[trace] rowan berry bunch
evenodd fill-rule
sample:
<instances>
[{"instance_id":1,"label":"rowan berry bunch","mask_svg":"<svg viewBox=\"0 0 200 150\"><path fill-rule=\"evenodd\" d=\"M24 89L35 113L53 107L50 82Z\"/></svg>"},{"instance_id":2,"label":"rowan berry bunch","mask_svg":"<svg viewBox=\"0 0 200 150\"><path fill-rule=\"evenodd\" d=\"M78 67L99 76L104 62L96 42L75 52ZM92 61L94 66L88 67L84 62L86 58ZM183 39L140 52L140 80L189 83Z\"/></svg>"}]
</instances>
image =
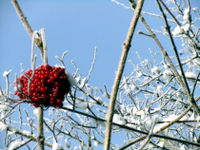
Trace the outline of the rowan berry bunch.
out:
<instances>
[{"instance_id":1,"label":"rowan berry bunch","mask_svg":"<svg viewBox=\"0 0 200 150\"><path fill-rule=\"evenodd\" d=\"M47 107L52 106L57 108L58 107L62 107L65 94L67 94L70 90L70 85L67 74L65 73L65 69L60 67L51 66L47 64L48 65L44 65L37 67L34 71L30 69L23 75L19 78L17 79L16 84L17 90L15 91L15 95L16 95L21 99L28 99L35 107L39 107L41 105Z\"/></svg>"}]
</instances>

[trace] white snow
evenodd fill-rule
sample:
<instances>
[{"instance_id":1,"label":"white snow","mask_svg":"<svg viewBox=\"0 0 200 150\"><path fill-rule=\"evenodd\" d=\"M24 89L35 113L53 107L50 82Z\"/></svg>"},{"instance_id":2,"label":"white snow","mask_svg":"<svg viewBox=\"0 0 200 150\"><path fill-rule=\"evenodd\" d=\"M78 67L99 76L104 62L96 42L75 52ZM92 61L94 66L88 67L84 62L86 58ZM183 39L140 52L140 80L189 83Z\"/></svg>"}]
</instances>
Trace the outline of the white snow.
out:
<instances>
[{"instance_id":1,"label":"white snow","mask_svg":"<svg viewBox=\"0 0 200 150\"><path fill-rule=\"evenodd\" d=\"M184 145L182 145L180 149L181 150L187 150L187 147Z\"/></svg>"},{"instance_id":2,"label":"white snow","mask_svg":"<svg viewBox=\"0 0 200 150\"><path fill-rule=\"evenodd\" d=\"M53 141L53 145L52 150L64 150L64 149L61 145L57 143L55 139Z\"/></svg>"},{"instance_id":3,"label":"white snow","mask_svg":"<svg viewBox=\"0 0 200 150\"><path fill-rule=\"evenodd\" d=\"M7 71L4 71L3 76L5 77L9 75L12 70L11 69Z\"/></svg>"},{"instance_id":4,"label":"white snow","mask_svg":"<svg viewBox=\"0 0 200 150\"><path fill-rule=\"evenodd\" d=\"M88 105L89 105L87 101L79 100L81 99L76 99L76 107L80 108L81 109L87 109Z\"/></svg>"},{"instance_id":5,"label":"white snow","mask_svg":"<svg viewBox=\"0 0 200 150\"><path fill-rule=\"evenodd\" d=\"M128 85L128 84L125 83L124 88L126 94L128 94L132 91L131 90Z\"/></svg>"},{"instance_id":6,"label":"white snow","mask_svg":"<svg viewBox=\"0 0 200 150\"><path fill-rule=\"evenodd\" d=\"M196 78L196 76L194 72L187 72L186 71L185 76L191 78Z\"/></svg>"},{"instance_id":7,"label":"white snow","mask_svg":"<svg viewBox=\"0 0 200 150\"><path fill-rule=\"evenodd\" d=\"M113 118L113 122L119 124L124 125L126 123L124 119L119 115L118 114L114 114Z\"/></svg>"},{"instance_id":8,"label":"white snow","mask_svg":"<svg viewBox=\"0 0 200 150\"><path fill-rule=\"evenodd\" d=\"M157 145L161 147L161 148L164 147L165 144L164 141L160 141Z\"/></svg>"},{"instance_id":9,"label":"white snow","mask_svg":"<svg viewBox=\"0 0 200 150\"><path fill-rule=\"evenodd\" d=\"M159 74L160 72L160 68L156 66L152 68L151 71L151 72L155 74Z\"/></svg>"},{"instance_id":10,"label":"white snow","mask_svg":"<svg viewBox=\"0 0 200 150\"><path fill-rule=\"evenodd\" d=\"M23 130L23 134L27 135L28 136L32 136L31 132L26 130Z\"/></svg>"},{"instance_id":11,"label":"white snow","mask_svg":"<svg viewBox=\"0 0 200 150\"><path fill-rule=\"evenodd\" d=\"M171 78L172 72L168 69L167 69L163 72L163 76L167 81L171 80Z\"/></svg>"},{"instance_id":12,"label":"white snow","mask_svg":"<svg viewBox=\"0 0 200 150\"><path fill-rule=\"evenodd\" d=\"M156 90L158 94L162 94L163 92L162 88L164 88L160 85L159 84L156 88Z\"/></svg>"},{"instance_id":13,"label":"white snow","mask_svg":"<svg viewBox=\"0 0 200 150\"><path fill-rule=\"evenodd\" d=\"M7 106L10 106L6 104L0 104L0 111L1 113L6 111L11 109Z\"/></svg>"},{"instance_id":14,"label":"white snow","mask_svg":"<svg viewBox=\"0 0 200 150\"><path fill-rule=\"evenodd\" d=\"M133 113L136 115L140 116L144 116L145 114L144 110L141 110L137 111L133 110Z\"/></svg>"},{"instance_id":15,"label":"white snow","mask_svg":"<svg viewBox=\"0 0 200 150\"><path fill-rule=\"evenodd\" d=\"M187 23L189 18L189 8L187 8L184 10L183 19L183 24Z\"/></svg>"},{"instance_id":16,"label":"white snow","mask_svg":"<svg viewBox=\"0 0 200 150\"><path fill-rule=\"evenodd\" d=\"M159 124L158 125L157 123L153 130L153 133L157 133L160 129L168 124L167 122ZM170 115L164 119L162 120L164 121L171 121L177 118L178 116L174 114L172 114Z\"/></svg>"},{"instance_id":17,"label":"white snow","mask_svg":"<svg viewBox=\"0 0 200 150\"><path fill-rule=\"evenodd\" d=\"M75 79L76 83L79 83L81 79L81 76L77 76Z\"/></svg>"},{"instance_id":18,"label":"white snow","mask_svg":"<svg viewBox=\"0 0 200 150\"><path fill-rule=\"evenodd\" d=\"M7 127L7 125L1 122L0 123L0 132L6 129Z\"/></svg>"},{"instance_id":19,"label":"white snow","mask_svg":"<svg viewBox=\"0 0 200 150\"><path fill-rule=\"evenodd\" d=\"M78 104L78 108L83 109L87 109L88 103L86 102L82 102Z\"/></svg>"},{"instance_id":20,"label":"white snow","mask_svg":"<svg viewBox=\"0 0 200 150\"><path fill-rule=\"evenodd\" d=\"M99 144L99 142L95 140L94 142L94 146L98 146Z\"/></svg>"},{"instance_id":21,"label":"white snow","mask_svg":"<svg viewBox=\"0 0 200 150\"><path fill-rule=\"evenodd\" d=\"M185 25L180 28L182 29L186 32L189 30L190 26L189 22L188 24L187 22Z\"/></svg>"},{"instance_id":22,"label":"white snow","mask_svg":"<svg viewBox=\"0 0 200 150\"><path fill-rule=\"evenodd\" d=\"M18 148L19 146L23 144L23 141L17 140L13 142L12 141L11 145L10 145L8 150L14 150Z\"/></svg>"},{"instance_id":23,"label":"white snow","mask_svg":"<svg viewBox=\"0 0 200 150\"><path fill-rule=\"evenodd\" d=\"M54 143L52 149L53 150L63 150L63 148L60 144L56 143Z\"/></svg>"},{"instance_id":24,"label":"white snow","mask_svg":"<svg viewBox=\"0 0 200 150\"><path fill-rule=\"evenodd\" d=\"M176 36L182 33L182 28L181 27L177 25L172 32L172 35L175 36Z\"/></svg>"},{"instance_id":25,"label":"white snow","mask_svg":"<svg viewBox=\"0 0 200 150\"><path fill-rule=\"evenodd\" d=\"M168 124L169 123L164 123L160 124L156 124L153 130L153 133L158 133L156 132L160 131L160 129Z\"/></svg>"},{"instance_id":26,"label":"white snow","mask_svg":"<svg viewBox=\"0 0 200 150\"><path fill-rule=\"evenodd\" d=\"M140 71L139 70L136 74L136 77L139 78L142 76L142 72Z\"/></svg>"},{"instance_id":27,"label":"white snow","mask_svg":"<svg viewBox=\"0 0 200 150\"><path fill-rule=\"evenodd\" d=\"M66 108L73 109L73 105L65 105ZM66 111L65 110L65 112L66 112Z\"/></svg>"},{"instance_id":28,"label":"white snow","mask_svg":"<svg viewBox=\"0 0 200 150\"><path fill-rule=\"evenodd\" d=\"M131 90L137 90L138 88L135 84L131 84L130 86Z\"/></svg>"},{"instance_id":29,"label":"white snow","mask_svg":"<svg viewBox=\"0 0 200 150\"><path fill-rule=\"evenodd\" d=\"M183 17L183 21L181 27L177 25L177 26L172 33L174 36L175 36L183 32L183 31L187 32L189 29L190 27L189 16L190 18L189 14L190 16L189 12L189 8L186 8L184 11Z\"/></svg>"},{"instance_id":30,"label":"white snow","mask_svg":"<svg viewBox=\"0 0 200 150\"><path fill-rule=\"evenodd\" d=\"M198 11L198 7L193 7L192 10L194 11Z\"/></svg>"},{"instance_id":31,"label":"white snow","mask_svg":"<svg viewBox=\"0 0 200 150\"><path fill-rule=\"evenodd\" d=\"M35 108L33 111L33 112L37 117L38 115L38 108Z\"/></svg>"},{"instance_id":32,"label":"white snow","mask_svg":"<svg viewBox=\"0 0 200 150\"><path fill-rule=\"evenodd\" d=\"M163 119L163 121L171 121L177 118L178 116L174 114L172 114L167 117L168 118Z\"/></svg>"},{"instance_id":33,"label":"white snow","mask_svg":"<svg viewBox=\"0 0 200 150\"><path fill-rule=\"evenodd\" d=\"M80 88L82 88L86 82L87 78L83 78L81 81L80 86Z\"/></svg>"}]
</instances>

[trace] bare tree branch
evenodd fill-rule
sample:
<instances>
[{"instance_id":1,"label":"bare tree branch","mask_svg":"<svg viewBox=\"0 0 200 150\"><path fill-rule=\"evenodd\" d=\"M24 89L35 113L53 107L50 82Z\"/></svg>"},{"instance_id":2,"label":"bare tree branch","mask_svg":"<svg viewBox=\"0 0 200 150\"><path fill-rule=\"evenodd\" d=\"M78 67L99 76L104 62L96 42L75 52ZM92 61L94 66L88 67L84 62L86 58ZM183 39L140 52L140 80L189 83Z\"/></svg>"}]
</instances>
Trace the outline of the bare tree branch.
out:
<instances>
[{"instance_id":1,"label":"bare tree branch","mask_svg":"<svg viewBox=\"0 0 200 150\"><path fill-rule=\"evenodd\" d=\"M33 34L33 31L28 21L27 20L27 19L24 15L21 9L17 0L12 0L12 2L16 10L16 12L21 20L28 33L30 36L31 38ZM37 45L40 50L42 55L43 55L43 45L41 44L43 44L41 40L39 39L38 39L35 41Z\"/></svg>"},{"instance_id":2,"label":"bare tree branch","mask_svg":"<svg viewBox=\"0 0 200 150\"><path fill-rule=\"evenodd\" d=\"M140 16L140 12L141 12L144 0L140 0L137 5L136 8L133 18L131 22L131 23L127 36L126 40L123 45L123 50L121 56L121 58L119 64L117 73L115 79L112 92L111 95L110 101L107 118L106 129L105 139L104 146L104 150L109 150L110 146L111 133L112 127L112 122L114 109L115 103L117 96L119 86L123 72L125 65L129 50L131 46L131 41L137 24L139 16Z\"/></svg>"},{"instance_id":3,"label":"bare tree branch","mask_svg":"<svg viewBox=\"0 0 200 150\"><path fill-rule=\"evenodd\" d=\"M190 102L196 110L200 116L200 110L195 101L192 95L191 94L190 89L188 85L187 80L185 76L185 74L181 63L180 58L178 54L178 52L174 41L170 30L170 27L167 21L166 15L165 15L161 6L158 0L156 0L156 1L161 12L166 25L166 29L169 35L171 43L173 47L174 53L175 51L176 58L178 62L179 68L180 66L181 73L184 83L181 82L181 84L187 94L188 98L189 98ZM180 81L182 80L180 79L179 79Z\"/></svg>"}]
</instances>

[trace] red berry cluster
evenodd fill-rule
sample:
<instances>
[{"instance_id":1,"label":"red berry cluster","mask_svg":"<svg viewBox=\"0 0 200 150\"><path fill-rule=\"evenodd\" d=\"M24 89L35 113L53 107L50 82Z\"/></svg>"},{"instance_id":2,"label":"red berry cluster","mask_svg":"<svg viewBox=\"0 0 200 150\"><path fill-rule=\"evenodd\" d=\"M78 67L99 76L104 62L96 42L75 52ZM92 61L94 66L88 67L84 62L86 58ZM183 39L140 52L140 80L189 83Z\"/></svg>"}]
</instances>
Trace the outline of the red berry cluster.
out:
<instances>
[{"instance_id":1,"label":"red berry cluster","mask_svg":"<svg viewBox=\"0 0 200 150\"><path fill-rule=\"evenodd\" d=\"M58 107L62 107L65 94L67 94L70 90L70 84L68 80L68 77L65 72L65 69L60 67L53 67L49 65L43 65L37 68L36 68L34 73L34 75L32 70L31 69L29 70L16 81L17 91L16 89L15 95L19 95L17 96L22 99L26 99L30 100L32 104L36 107L38 107L41 105L47 107L51 106ZM33 78L32 76L33 73Z\"/></svg>"}]
</instances>

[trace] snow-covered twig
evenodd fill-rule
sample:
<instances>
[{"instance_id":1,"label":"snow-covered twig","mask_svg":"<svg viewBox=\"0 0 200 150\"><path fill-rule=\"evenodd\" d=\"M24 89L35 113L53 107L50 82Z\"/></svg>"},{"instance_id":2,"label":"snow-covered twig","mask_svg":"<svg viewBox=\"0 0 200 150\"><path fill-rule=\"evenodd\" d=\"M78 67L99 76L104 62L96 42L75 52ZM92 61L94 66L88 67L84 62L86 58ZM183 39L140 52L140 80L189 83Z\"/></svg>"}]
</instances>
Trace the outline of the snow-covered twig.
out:
<instances>
[{"instance_id":1,"label":"snow-covered twig","mask_svg":"<svg viewBox=\"0 0 200 150\"><path fill-rule=\"evenodd\" d=\"M95 45L94 50L94 55L93 60L91 64L91 66L88 73L87 78L84 84L86 84L90 78L91 75L94 68L94 67L96 60L97 51L97 47ZM84 87L84 86L83 85L83 87Z\"/></svg>"},{"instance_id":2,"label":"snow-covered twig","mask_svg":"<svg viewBox=\"0 0 200 150\"><path fill-rule=\"evenodd\" d=\"M8 97L9 93L9 88L10 84L9 79L9 75L11 71L10 69L9 71L5 71L3 74L3 75L6 79L6 91L5 95L7 95Z\"/></svg>"},{"instance_id":3,"label":"snow-covered twig","mask_svg":"<svg viewBox=\"0 0 200 150\"><path fill-rule=\"evenodd\" d=\"M163 1L164 0L159 0L166 10L174 20L179 27L181 27L181 24L173 14L170 10L165 4ZM200 49L200 47L199 43L196 42L188 33L183 30L183 33L187 36L190 41L192 41L193 44L194 42L194 47L198 49Z\"/></svg>"},{"instance_id":4,"label":"snow-covered twig","mask_svg":"<svg viewBox=\"0 0 200 150\"><path fill-rule=\"evenodd\" d=\"M184 89L187 94L188 98L189 98L190 102L199 114L200 116L200 110L195 101L192 95L191 94L189 86L187 81L185 75L180 59L179 55L178 54L177 48L174 41L173 37L171 33L169 25L167 21L166 16L161 6L159 1L157 0L156 1L161 12L163 16L164 22L165 20L166 29L170 38L171 43L173 47L173 49L175 53L176 58L178 62L181 72L182 78L183 76L183 82L182 80L176 70L177 69L173 69L174 67L172 68L177 78L178 78L181 85Z\"/></svg>"},{"instance_id":5,"label":"snow-covered twig","mask_svg":"<svg viewBox=\"0 0 200 150\"><path fill-rule=\"evenodd\" d=\"M68 52L69 51L64 51L61 57L61 59L59 56L55 56L56 58L57 59L58 59L65 68L66 70L65 62L64 64L64 59Z\"/></svg>"}]
</instances>

